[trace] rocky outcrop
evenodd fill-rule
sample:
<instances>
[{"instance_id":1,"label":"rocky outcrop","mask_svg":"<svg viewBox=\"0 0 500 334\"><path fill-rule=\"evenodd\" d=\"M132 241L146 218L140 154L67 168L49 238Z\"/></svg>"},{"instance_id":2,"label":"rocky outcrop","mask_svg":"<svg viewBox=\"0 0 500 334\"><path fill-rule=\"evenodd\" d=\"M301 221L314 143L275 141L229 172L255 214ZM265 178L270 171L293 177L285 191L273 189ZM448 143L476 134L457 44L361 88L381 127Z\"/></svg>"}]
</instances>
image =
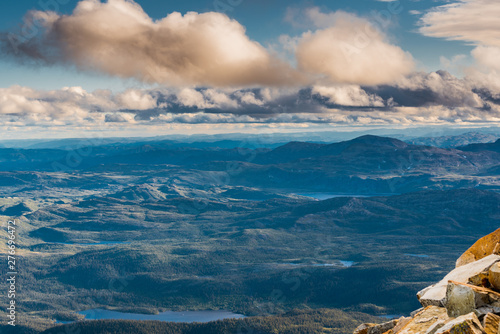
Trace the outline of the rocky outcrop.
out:
<instances>
[{"instance_id":1,"label":"rocky outcrop","mask_svg":"<svg viewBox=\"0 0 500 334\"><path fill-rule=\"evenodd\" d=\"M467 264L481 259L489 255L494 254L500 254L500 229L498 229L490 234L480 239L475 243L465 252L457 259L456 264L456 268Z\"/></svg>"},{"instance_id":2,"label":"rocky outcrop","mask_svg":"<svg viewBox=\"0 0 500 334\"><path fill-rule=\"evenodd\" d=\"M496 255L490 255L486 257L474 262L456 268L448 274L439 282L418 292L417 296L420 302L424 307L429 305L444 306L448 283L449 281L453 281L463 283L468 283L471 277L475 277L488 270L491 266L500 260L500 256Z\"/></svg>"},{"instance_id":3,"label":"rocky outcrop","mask_svg":"<svg viewBox=\"0 0 500 334\"><path fill-rule=\"evenodd\" d=\"M364 324L360 326L355 330L354 334L382 334L392 329L396 326L399 321L400 320L392 320L390 321L385 323L379 324Z\"/></svg>"},{"instance_id":4,"label":"rocky outcrop","mask_svg":"<svg viewBox=\"0 0 500 334\"><path fill-rule=\"evenodd\" d=\"M457 260L456 268L446 275L441 281L418 292L417 296L423 308L412 313L411 317L404 317L381 324L365 324L358 327L354 334L451 334L500 334L500 228L498 230L480 239Z\"/></svg>"},{"instance_id":5,"label":"rocky outcrop","mask_svg":"<svg viewBox=\"0 0 500 334\"><path fill-rule=\"evenodd\" d=\"M410 321L397 332L393 332L393 334L405 334L424 333L431 332L438 329L444 325L448 320L448 318L446 310L442 308L434 306L429 306L424 309L415 315Z\"/></svg>"}]
</instances>

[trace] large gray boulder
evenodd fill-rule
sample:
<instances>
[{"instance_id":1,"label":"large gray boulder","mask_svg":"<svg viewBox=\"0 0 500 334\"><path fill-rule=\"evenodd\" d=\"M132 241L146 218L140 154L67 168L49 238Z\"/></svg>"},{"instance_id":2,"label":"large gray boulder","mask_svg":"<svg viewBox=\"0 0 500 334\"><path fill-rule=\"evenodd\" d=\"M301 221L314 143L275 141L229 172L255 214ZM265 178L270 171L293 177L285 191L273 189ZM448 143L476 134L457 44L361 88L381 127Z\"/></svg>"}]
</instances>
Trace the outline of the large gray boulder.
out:
<instances>
[{"instance_id":1,"label":"large gray boulder","mask_svg":"<svg viewBox=\"0 0 500 334\"><path fill-rule=\"evenodd\" d=\"M446 302L446 306L447 312L450 317L458 317L473 312L477 315L481 315L483 313L477 310L483 307L490 307L496 304L500 299L500 294L492 290L485 288L467 284L450 281L447 287Z\"/></svg>"}]
</instances>

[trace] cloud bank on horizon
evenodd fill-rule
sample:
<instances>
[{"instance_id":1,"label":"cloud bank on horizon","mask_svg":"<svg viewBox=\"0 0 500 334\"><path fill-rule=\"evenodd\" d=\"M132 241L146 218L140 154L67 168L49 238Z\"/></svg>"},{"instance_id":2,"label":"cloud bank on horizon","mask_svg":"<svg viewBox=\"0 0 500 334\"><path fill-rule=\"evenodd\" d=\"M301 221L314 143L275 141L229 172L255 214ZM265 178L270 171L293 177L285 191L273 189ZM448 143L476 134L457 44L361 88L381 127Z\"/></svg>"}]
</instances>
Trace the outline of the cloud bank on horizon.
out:
<instances>
[{"instance_id":1,"label":"cloud bank on horizon","mask_svg":"<svg viewBox=\"0 0 500 334\"><path fill-rule=\"evenodd\" d=\"M343 11L327 12L313 7L301 12L299 18L291 10L287 14L287 21L307 21L308 30L296 36L280 36L294 56L291 60L248 37L244 26L224 14L213 12L181 14L174 12L159 20L150 18L137 2L130 0L81 0L69 16L47 11L30 11L25 19L40 24L44 32L22 43L12 43L8 33L3 33L0 42L3 56L40 66L55 65L74 66L81 70L156 84L157 88L133 89L114 94L106 89L89 92L77 87L48 91L39 91L25 87L15 86L0 89L0 120L9 127L36 126L70 126L84 128L96 123L129 125L178 123L183 124L298 124L387 125L500 123L500 61L500 3L486 0L463 0L432 8L421 17L419 31L426 36L472 43L475 47L471 54L476 63L464 70L465 77L458 78L444 71L428 73L416 70L416 62L410 54L392 42L382 25L367 18Z\"/></svg>"}]
</instances>

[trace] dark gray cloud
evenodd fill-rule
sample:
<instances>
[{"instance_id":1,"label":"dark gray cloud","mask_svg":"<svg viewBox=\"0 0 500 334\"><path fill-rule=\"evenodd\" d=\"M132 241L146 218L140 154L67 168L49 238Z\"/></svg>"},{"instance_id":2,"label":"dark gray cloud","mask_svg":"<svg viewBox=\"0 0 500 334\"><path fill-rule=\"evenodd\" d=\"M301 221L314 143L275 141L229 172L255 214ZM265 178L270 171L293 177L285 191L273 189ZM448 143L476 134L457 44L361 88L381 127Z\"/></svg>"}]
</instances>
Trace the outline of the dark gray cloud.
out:
<instances>
[{"instance_id":1,"label":"dark gray cloud","mask_svg":"<svg viewBox=\"0 0 500 334\"><path fill-rule=\"evenodd\" d=\"M481 107L483 102L479 96L474 92L473 86L467 79L459 79L444 70L430 73L414 73L408 77L394 85L383 85L375 87L364 87L367 92L378 95L385 100L392 99L396 105L412 107L435 106L439 105L451 108L458 107L469 107L476 108Z\"/></svg>"}]
</instances>

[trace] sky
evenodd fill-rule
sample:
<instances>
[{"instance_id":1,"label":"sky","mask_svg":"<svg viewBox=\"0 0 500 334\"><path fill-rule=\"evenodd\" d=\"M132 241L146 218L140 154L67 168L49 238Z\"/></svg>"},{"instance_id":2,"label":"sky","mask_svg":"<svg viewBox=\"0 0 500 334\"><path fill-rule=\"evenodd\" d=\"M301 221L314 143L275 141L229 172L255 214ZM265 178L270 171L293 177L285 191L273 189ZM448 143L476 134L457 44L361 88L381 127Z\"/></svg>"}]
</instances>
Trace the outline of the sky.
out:
<instances>
[{"instance_id":1,"label":"sky","mask_svg":"<svg viewBox=\"0 0 500 334\"><path fill-rule=\"evenodd\" d=\"M500 3L493 0L409 0L405 1L371 0L300 1L270 0L189 0L183 1L81 0L28 0L20 2L3 2L0 7L0 138L74 137L95 133L106 136L241 132L342 129L378 127L399 128L422 126L497 126L500 119Z\"/></svg>"}]
</instances>

